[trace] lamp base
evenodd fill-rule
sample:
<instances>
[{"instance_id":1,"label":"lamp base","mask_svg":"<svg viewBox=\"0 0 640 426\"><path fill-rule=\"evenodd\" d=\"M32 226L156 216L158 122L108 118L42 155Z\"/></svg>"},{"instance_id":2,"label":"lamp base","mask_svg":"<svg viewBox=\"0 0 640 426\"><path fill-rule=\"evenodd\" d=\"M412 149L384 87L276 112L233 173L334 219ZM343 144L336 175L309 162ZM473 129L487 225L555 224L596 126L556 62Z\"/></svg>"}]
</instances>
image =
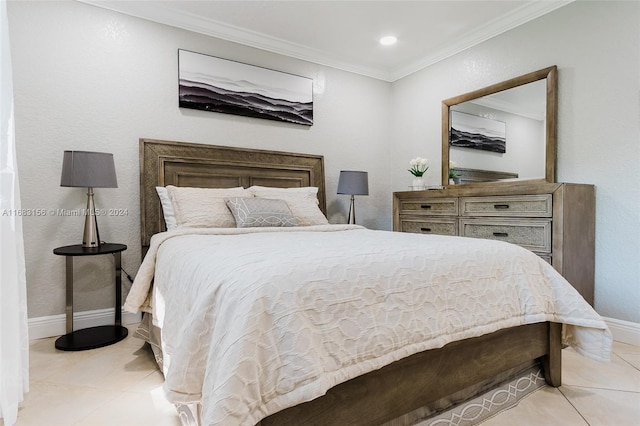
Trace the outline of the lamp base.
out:
<instances>
[{"instance_id":1,"label":"lamp base","mask_svg":"<svg viewBox=\"0 0 640 426\"><path fill-rule=\"evenodd\" d=\"M355 199L354 195L351 195L350 206L348 217L348 224L356 224L355 215Z\"/></svg>"},{"instance_id":2,"label":"lamp base","mask_svg":"<svg viewBox=\"0 0 640 426\"><path fill-rule=\"evenodd\" d=\"M87 205L85 213L85 220L83 238L82 247L100 247L100 242L94 200L94 193L92 187L88 187L87 197Z\"/></svg>"}]
</instances>

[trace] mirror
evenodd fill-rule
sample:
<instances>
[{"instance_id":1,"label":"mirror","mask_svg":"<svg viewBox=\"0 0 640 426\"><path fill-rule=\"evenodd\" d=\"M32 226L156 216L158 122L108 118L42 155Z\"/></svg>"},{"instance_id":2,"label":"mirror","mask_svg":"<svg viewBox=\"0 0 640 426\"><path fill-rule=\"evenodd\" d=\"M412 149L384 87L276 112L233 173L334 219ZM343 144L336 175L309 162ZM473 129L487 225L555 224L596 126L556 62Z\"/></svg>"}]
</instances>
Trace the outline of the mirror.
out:
<instances>
[{"instance_id":1,"label":"mirror","mask_svg":"<svg viewBox=\"0 0 640 426\"><path fill-rule=\"evenodd\" d=\"M488 182L505 182L537 180L547 182L555 182L557 93L557 67L553 66L445 100L442 104L442 185L450 185L450 176L457 175L455 179L457 184ZM454 173L450 175L450 162L454 162L452 169Z\"/></svg>"}]
</instances>

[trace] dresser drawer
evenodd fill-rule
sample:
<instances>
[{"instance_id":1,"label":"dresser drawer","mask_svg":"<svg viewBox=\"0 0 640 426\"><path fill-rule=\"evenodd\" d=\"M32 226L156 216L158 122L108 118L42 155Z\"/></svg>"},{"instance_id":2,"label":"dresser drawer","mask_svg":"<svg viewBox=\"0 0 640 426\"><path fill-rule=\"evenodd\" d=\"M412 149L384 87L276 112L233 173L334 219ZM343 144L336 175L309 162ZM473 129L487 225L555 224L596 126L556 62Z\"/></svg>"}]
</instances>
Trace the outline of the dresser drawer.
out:
<instances>
[{"instance_id":1,"label":"dresser drawer","mask_svg":"<svg viewBox=\"0 0 640 426\"><path fill-rule=\"evenodd\" d=\"M436 218L430 219L400 218L400 231L403 232L427 234L431 234L455 236L457 233L458 224L456 219L444 219Z\"/></svg>"},{"instance_id":2,"label":"dresser drawer","mask_svg":"<svg viewBox=\"0 0 640 426\"><path fill-rule=\"evenodd\" d=\"M402 200L400 203L400 214L424 215L437 216L457 216L458 212L458 198L430 198L432 199L420 200Z\"/></svg>"},{"instance_id":3,"label":"dresser drawer","mask_svg":"<svg viewBox=\"0 0 640 426\"><path fill-rule=\"evenodd\" d=\"M533 251L547 253L551 253L551 220L527 220L491 219L474 219L460 218L459 228L461 236L477 238L481 238L504 241L519 245Z\"/></svg>"},{"instance_id":4,"label":"dresser drawer","mask_svg":"<svg viewBox=\"0 0 640 426\"><path fill-rule=\"evenodd\" d=\"M552 194L544 194L542 195L510 196L480 197L461 197L461 216L497 216L520 217L552 217Z\"/></svg>"}]
</instances>

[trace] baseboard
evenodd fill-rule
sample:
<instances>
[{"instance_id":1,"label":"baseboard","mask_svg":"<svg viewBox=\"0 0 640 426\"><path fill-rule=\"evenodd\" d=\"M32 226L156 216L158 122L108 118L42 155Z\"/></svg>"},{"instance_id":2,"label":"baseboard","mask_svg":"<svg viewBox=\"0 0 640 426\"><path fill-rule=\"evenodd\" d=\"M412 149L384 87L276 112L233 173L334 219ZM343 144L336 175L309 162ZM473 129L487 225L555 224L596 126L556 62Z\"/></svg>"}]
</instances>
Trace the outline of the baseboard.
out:
<instances>
[{"instance_id":1,"label":"baseboard","mask_svg":"<svg viewBox=\"0 0 640 426\"><path fill-rule=\"evenodd\" d=\"M66 333L66 314L61 314L52 316L40 317L29 319L29 339L37 339L58 336L62 335ZM603 317L606 323L613 335L615 341L640 346L640 324L632 322L610 318ZM96 326L113 324L114 320L114 308L106 309L74 313L74 329L79 329ZM133 314L123 311L122 316L122 321L123 325L134 324L141 321L141 314Z\"/></svg>"},{"instance_id":2,"label":"baseboard","mask_svg":"<svg viewBox=\"0 0 640 426\"><path fill-rule=\"evenodd\" d=\"M613 335L615 341L616 341L633 345L640 346L640 323L636 323L627 321L604 317L603 318Z\"/></svg>"},{"instance_id":3,"label":"baseboard","mask_svg":"<svg viewBox=\"0 0 640 426\"><path fill-rule=\"evenodd\" d=\"M29 336L30 340L59 336L66 333L66 314L60 314L51 316L32 318L28 320ZM114 308L80 312L74 312L74 329L77 330L90 327L114 324ZM137 323L141 321L141 314L133 314L122 311L122 324L124 325Z\"/></svg>"}]
</instances>

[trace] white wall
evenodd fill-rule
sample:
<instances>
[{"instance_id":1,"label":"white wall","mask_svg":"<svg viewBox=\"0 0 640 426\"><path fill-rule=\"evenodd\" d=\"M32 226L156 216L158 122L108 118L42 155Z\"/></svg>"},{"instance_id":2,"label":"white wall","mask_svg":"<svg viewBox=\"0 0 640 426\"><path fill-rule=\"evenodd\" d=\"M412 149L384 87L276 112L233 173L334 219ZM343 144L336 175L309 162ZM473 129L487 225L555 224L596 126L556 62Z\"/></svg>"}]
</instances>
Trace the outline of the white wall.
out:
<instances>
[{"instance_id":1,"label":"white wall","mask_svg":"<svg viewBox=\"0 0 640 426\"><path fill-rule=\"evenodd\" d=\"M394 83L392 111L393 115L392 136L394 147L392 162L392 190L406 190L410 177L406 171L406 162L417 155L439 160L441 129L440 106L442 100L555 64L559 71L559 91L557 179L561 182L590 183L596 185L596 273L595 306L600 315L640 323L640 185L640 104L640 2L603 2L587 1L573 3ZM440 184L440 166L435 164L427 175L430 184Z\"/></svg>"},{"instance_id":2,"label":"white wall","mask_svg":"<svg viewBox=\"0 0 640 426\"><path fill-rule=\"evenodd\" d=\"M63 149L114 152L119 188L95 190L97 207L129 209L127 216L98 218L102 240L127 244L129 248L123 255L123 268L134 275L140 263L138 141L141 137L318 154L324 155L329 219L333 222L346 222L349 197L336 195L338 174L341 169L369 170L370 197L358 197L358 222L371 228L391 228L391 194L388 156L390 84L380 81L149 22L73 1L13 1L8 3L10 32L14 71L17 148L23 209L80 209L86 202L85 189L59 187ZM229 115L179 109L177 95L177 52L181 48L313 78L315 83L314 104L314 125L310 127ZM65 299L64 259L52 254L53 247L81 243L83 219L78 217L49 216L24 218L29 318L64 314ZM112 261L104 257L76 258L75 311L83 311L113 307L113 282Z\"/></svg>"}]
</instances>

